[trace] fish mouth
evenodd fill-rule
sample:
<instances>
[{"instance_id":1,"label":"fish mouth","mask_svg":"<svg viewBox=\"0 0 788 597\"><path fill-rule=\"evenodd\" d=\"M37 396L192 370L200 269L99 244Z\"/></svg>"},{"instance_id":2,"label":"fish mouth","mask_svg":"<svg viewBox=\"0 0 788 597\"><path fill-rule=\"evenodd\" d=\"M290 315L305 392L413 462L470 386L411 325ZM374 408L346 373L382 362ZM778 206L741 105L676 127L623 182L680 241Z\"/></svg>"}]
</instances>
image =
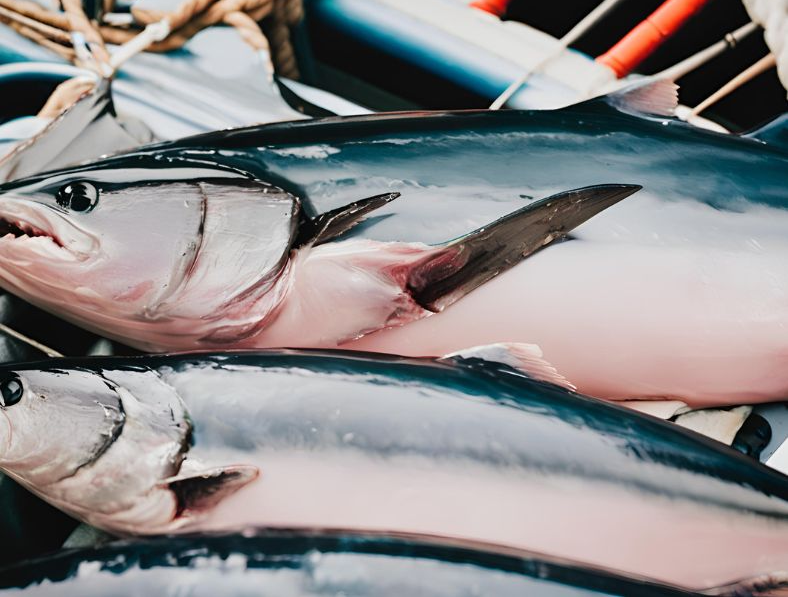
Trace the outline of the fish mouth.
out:
<instances>
[{"instance_id":1,"label":"fish mouth","mask_svg":"<svg viewBox=\"0 0 788 597\"><path fill-rule=\"evenodd\" d=\"M13 260L15 256L28 257L32 255L52 260L75 262L84 262L96 253L99 243L97 238L74 225L69 219L60 214L54 209L47 206L9 198L0 202L0 251L7 253L7 258Z\"/></svg>"}]
</instances>

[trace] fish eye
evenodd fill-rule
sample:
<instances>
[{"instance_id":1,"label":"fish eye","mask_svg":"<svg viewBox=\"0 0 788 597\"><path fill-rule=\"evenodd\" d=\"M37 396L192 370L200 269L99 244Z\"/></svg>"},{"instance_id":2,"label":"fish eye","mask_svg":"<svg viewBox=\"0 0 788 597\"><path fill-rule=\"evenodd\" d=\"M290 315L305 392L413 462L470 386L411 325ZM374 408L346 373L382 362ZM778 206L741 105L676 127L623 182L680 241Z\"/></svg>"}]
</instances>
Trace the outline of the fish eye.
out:
<instances>
[{"instance_id":1,"label":"fish eye","mask_svg":"<svg viewBox=\"0 0 788 597\"><path fill-rule=\"evenodd\" d=\"M75 212L88 212L92 210L98 202L99 196L99 191L97 187L91 183L86 181L79 181L64 185L56 193L56 201L60 206Z\"/></svg>"},{"instance_id":2,"label":"fish eye","mask_svg":"<svg viewBox=\"0 0 788 597\"><path fill-rule=\"evenodd\" d=\"M19 402L23 396L24 392L24 388L21 380L16 374L12 373L3 376L0 380L0 407L9 407Z\"/></svg>"}]
</instances>

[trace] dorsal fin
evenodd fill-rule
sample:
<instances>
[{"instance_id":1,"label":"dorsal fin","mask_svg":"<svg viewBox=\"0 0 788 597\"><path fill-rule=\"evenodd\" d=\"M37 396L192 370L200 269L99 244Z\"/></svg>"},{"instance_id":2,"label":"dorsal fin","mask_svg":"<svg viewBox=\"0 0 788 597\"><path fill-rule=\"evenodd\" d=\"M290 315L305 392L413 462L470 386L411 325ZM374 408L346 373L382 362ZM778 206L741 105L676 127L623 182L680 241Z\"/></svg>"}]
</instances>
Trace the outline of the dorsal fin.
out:
<instances>
[{"instance_id":1,"label":"dorsal fin","mask_svg":"<svg viewBox=\"0 0 788 597\"><path fill-rule=\"evenodd\" d=\"M506 365L524 373L534 379L551 383L572 391L576 390L575 386L556 370L554 366L543 358L542 350L538 345L532 344L508 342L477 346L445 355L439 361L455 360L459 361L477 359Z\"/></svg>"},{"instance_id":2,"label":"dorsal fin","mask_svg":"<svg viewBox=\"0 0 788 597\"><path fill-rule=\"evenodd\" d=\"M141 141L131 136L115 119L109 79L101 79L93 90L84 94L71 106L65 110L38 134L20 144L0 161L0 181L4 182L36 174L44 171L71 165L106 154L136 147Z\"/></svg>"},{"instance_id":3,"label":"dorsal fin","mask_svg":"<svg viewBox=\"0 0 788 597\"><path fill-rule=\"evenodd\" d=\"M639 185L611 184L594 186L563 192L533 203L473 232L437 248L412 268L407 279L407 288L414 300L424 308L438 312L502 272L507 270L538 250L563 236L595 215L641 189Z\"/></svg>"},{"instance_id":4,"label":"dorsal fin","mask_svg":"<svg viewBox=\"0 0 788 597\"><path fill-rule=\"evenodd\" d=\"M742 136L762 142L770 146L788 150L788 113L783 113L759 128L742 135Z\"/></svg>"},{"instance_id":5,"label":"dorsal fin","mask_svg":"<svg viewBox=\"0 0 788 597\"><path fill-rule=\"evenodd\" d=\"M626 85L608 93L571 106L565 109L574 109L580 107L596 108L603 106L637 116L673 116L678 105L678 85L671 80L647 77Z\"/></svg>"},{"instance_id":6,"label":"dorsal fin","mask_svg":"<svg viewBox=\"0 0 788 597\"><path fill-rule=\"evenodd\" d=\"M331 240L343 234L361 222L367 214L387 204L400 196L400 192L391 192L362 199L336 209L321 214L314 218L308 219L300 224L296 238L293 244L293 248L308 245L316 246Z\"/></svg>"}]
</instances>

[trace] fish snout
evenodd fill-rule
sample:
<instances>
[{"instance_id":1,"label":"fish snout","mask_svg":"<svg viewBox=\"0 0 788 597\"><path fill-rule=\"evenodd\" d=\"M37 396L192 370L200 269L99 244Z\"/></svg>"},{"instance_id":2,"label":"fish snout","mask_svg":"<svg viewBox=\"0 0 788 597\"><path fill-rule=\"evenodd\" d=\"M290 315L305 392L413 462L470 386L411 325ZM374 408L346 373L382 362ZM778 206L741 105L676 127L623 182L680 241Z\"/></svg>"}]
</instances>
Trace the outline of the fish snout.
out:
<instances>
[{"instance_id":1,"label":"fish snout","mask_svg":"<svg viewBox=\"0 0 788 597\"><path fill-rule=\"evenodd\" d=\"M66 215L51 207L30 200L9 195L0 199L0 247L11 258L18 256L25 258L37 256L42 258L66 261L84 261L97 253L99 246L99 239L78 226Z\"/></svg>"}]
</instances>

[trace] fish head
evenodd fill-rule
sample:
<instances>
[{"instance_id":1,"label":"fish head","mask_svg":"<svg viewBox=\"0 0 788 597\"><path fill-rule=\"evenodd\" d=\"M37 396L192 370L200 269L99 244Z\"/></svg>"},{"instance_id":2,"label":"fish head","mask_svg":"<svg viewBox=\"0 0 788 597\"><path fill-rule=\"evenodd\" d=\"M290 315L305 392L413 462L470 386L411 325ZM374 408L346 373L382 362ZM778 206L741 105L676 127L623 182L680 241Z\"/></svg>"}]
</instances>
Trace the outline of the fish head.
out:
<instances>
[{"instance_id":1,"label":"fish head","mask_svg":"<svg viewBox=\"0 0 788 597\"><path fill-rule=\"evenodd\" d=\"M164 528L175 520L179 511L177 497L163 482L178 473L190 446L192 430L190 420L180 397L153 372L142 368L105 370L66 363L57 368L37 368L37 364L0 366L0 469L45 500L78 518L102 528L134 532L136 527Z\"/></svg>"},{"instance_id":2,"label":"fish head","mask_svg":"<svg viewBox=\"0 0 788 597\"><path fill-rule=\"evenodd\" d=\"M141 337L153 321L158 331L170 334L202 334L198 319L208 313L215 313L220 320L225 305L234 305L239 295L266 295L286 262L298 218L298 199L264 182L250 179L234 170L175 163L159 168L113 161L58 171L0 186L0 284L35 304L93 330L121 339Z\"/></svg>"},{"instance_id":3,"label":"fish head","mask_svg":"<svg viewBox=\"0 0 788 597\"><path fill-rule=\"evenodd\" d=\"M15 370L6 368L0 372L0 466L26 485L34 487L46 487L72 476L103 453L123 429L125 416L121 399L112 383L86 371L50 369Z\"/></svg>"},{"instance_id":4,"label":"fish head","mask_svg":"<svg viewBox=\"0 0 788 597\"><path fill-rule=\"evenodd\" d=\"M207 463L188 458L194 441L193 423L178 392L161 378L159 371L121 359L58 360L53 367L47 364L0 365L0 470L55 506L92 525L114 533L149 534L169 532L193 522L231 494L258 478L257 467L246 464Z\"/></svg>"}]
</instances>

